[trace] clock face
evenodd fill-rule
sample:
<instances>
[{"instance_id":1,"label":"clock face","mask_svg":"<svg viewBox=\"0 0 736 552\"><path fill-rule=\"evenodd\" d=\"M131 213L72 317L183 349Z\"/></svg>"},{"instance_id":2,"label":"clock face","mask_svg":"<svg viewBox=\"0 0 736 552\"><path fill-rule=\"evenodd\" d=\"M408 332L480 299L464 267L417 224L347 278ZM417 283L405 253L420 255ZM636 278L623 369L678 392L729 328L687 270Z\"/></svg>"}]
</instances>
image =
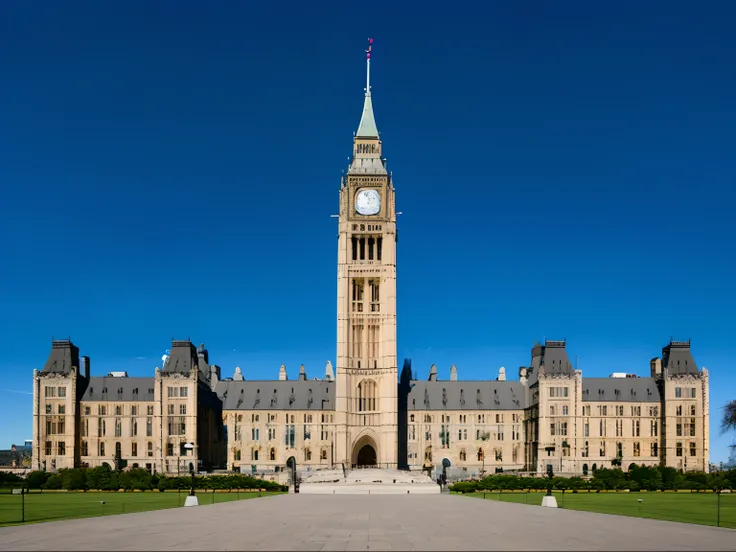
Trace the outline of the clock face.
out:
<instances>
[{"instance_id":1,"label":"clock face","mask_svg":"<svg viewBox=\"0 0 736 552\"><path fill-rule=\"evenodd\" d=\"M355 207L357 212L362 215L374 215L379 213L381 200L378 190L372 189L364 189L357 192L355 203Z\"/></svg>"}]
</instances>

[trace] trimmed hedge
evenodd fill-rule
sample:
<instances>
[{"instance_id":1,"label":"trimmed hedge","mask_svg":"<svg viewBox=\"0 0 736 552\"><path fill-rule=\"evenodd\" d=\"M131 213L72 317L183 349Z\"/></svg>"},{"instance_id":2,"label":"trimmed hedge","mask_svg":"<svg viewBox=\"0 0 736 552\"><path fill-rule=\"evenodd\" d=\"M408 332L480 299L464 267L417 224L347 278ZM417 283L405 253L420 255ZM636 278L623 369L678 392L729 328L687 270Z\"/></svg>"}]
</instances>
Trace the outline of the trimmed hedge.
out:
<instances>
[{"instance_id":1,"label":"trimmed hedge","mask_svg":"<svg viewBox=\"0 0 736 552\"><path fill-rule=\"evenodd\" d=\"M691 472L681 473L673 468L637 466L633 465L627 473L617 469L608 469L602 468L594 472L592 478L584 479L580 477L553 477L551 483L554 490L575 492L636 491L674 491L681 490L701 492L736 488L736 468L729 471L710 474L699 472ZM449 486L452 492L466 493L489 491L545 491L550 484L550 479L545 477L526 477L500 474L488 476L480 480L461 481Z\"/></svg>"},{"instance_id":2,"label":"trimmed hedge","mask_svg":"<svg viewBox=\"0 0 736 552\"><path fill-rule=\"evenodd\" d=\"M139 468L123 471L113 471L107 464L99 467L89 468L62 469L55 473L36 471L29 473L22 482L32 489L83 491L153 491L160 492L183 489L190 489L192 482L191 476L177 476L169 477L158 474L151 475L147 470ZM288 487L283 486L275 482L263 480L240 474L195 476L194 487L199 490L218 490L222 491L241 490L288 491Z\"/></svg>"}]
</instances>

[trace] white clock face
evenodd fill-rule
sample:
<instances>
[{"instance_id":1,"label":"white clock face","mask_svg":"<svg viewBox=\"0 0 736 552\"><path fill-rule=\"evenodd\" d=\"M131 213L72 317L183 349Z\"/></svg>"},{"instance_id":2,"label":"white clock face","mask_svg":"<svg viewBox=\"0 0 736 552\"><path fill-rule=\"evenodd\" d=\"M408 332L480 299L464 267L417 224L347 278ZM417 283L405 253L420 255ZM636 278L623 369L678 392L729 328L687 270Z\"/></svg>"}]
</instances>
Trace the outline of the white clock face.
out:
<instances>
[{"instance_id":1,"label":"white clock face","mask_svg":"<svg viewBox=\"0 0 736 552\"><path fill-rule=\"evenodd\" d=\"M381 200L379 192L373 189L366 189L358 191L355 202L355 207L357 212L362 215L376 215L380 210L380 204Z\"/></svg>"}]
</instances>

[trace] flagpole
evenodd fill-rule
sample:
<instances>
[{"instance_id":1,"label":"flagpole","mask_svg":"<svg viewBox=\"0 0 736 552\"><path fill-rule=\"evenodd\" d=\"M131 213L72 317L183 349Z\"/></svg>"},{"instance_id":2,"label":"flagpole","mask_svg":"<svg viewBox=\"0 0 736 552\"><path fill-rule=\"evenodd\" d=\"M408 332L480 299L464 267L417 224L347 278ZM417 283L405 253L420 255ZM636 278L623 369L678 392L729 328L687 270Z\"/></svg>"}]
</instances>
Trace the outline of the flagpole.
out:
<instances>
[{"instance_id":1,"label":"flagpole","mask_svg":"<svg viewBox=\"0 0 736 552\"><path fill-rule=\"evenodd\" d=\"M369 46L366 51L367 57L366 56L367 61L366 72L366 96L370 96L370 62L371 54L373 39L369 37Z\"/></svg>"}]
</instances>

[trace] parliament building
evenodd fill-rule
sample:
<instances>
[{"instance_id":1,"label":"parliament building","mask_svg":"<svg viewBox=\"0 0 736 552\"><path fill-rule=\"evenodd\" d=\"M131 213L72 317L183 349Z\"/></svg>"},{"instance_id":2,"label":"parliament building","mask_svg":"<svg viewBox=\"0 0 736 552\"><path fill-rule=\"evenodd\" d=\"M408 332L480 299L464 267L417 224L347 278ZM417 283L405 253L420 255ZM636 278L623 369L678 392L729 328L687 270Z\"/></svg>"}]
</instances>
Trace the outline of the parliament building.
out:
<instances>
[{"instance_id":1,"label":"parliament building","mask_svg":"<svg viewBox=\"0 0 736 552\"><path fill-rule=\"evenodd\" d=\"M83 466L142 467L162 474L186 473L191 463L199 472L221 469L263 474L282 472L292 457L299 470L376 465L380 467L431 471L446 465L448 473L459 477L501 472L543 473L551 466L556 475L584 475L602 466L663 465L687 471L709 471L709 372L695 363L689 342L670 341L648 365L644 376L616 372L607 378L586 378L570 362L565 341L548 341L531 346L531 357L512 379L502 367L495 381L461 380L455 365L442 375L433 364L424 378L417 378L408 359L399 370L397 354L397 256L395 191L374 116L369 78L361 118L354 140L352 158L339 190L336 366L328 362L321 377L309 378L303 365L295 379L290 379L283 364L275 380L247 380L238 368L231 377L224 377L204 346L174 339L161 367L150 377L128 377L127 372L110 372L105 376L91 376L91 363L70 340L53 340L48 359L42 370L34 370L33 468L51 470Z\"/></svg>"}]
</instances>

